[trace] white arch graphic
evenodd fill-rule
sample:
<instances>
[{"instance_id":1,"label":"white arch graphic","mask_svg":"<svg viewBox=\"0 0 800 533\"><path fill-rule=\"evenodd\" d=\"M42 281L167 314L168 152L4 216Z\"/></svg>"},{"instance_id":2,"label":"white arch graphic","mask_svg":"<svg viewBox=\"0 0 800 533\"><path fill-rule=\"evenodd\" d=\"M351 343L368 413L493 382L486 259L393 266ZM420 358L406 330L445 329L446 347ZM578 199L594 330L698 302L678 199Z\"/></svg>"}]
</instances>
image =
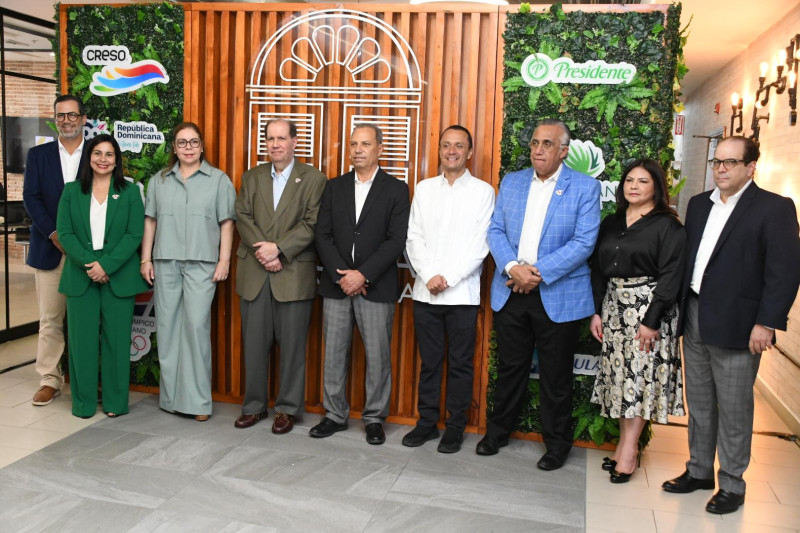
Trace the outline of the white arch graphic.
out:
<instances>
[{"instance_id":1,"label":"white arch graphic","mask_svg":"<svg viewBox=\"0 0 800 533\"><path fill-rule=\"evenodd\" d=\"M406 38L388 23L370 14L341 8L308 12L290 21L271 35L256 57L246 89L250 96L249 165L253 164L253 137L257 142L255 150L256 164L266 160L266 148L263 136L263 125L268 119L285 118L293 120L298 126L299 143L296 153L300 157L322 158L321 143L325 106L343 103L342 139L346 138L355 121L374 123L385 131L384 154L381 160L382 167L403 179L416 181L417 142L419 135L419 114L422 97L422 82L419 63ZM343 66L353 86L325 86L318 74L328 65ZM303 35L292 40L285 57L272 57L279 51L278 44L299 31ZM393 108L392 116L363 114L358 107ZM362 35L364 25L373 26L377 38ZM269 110L274 105L291 111L279 113ZM277 65L277 72L269 72L268 64ZM383 49L380 42L389 43L389 49ZM304 109L290 110L293 105Z\"/></svg>"}]
</instances>

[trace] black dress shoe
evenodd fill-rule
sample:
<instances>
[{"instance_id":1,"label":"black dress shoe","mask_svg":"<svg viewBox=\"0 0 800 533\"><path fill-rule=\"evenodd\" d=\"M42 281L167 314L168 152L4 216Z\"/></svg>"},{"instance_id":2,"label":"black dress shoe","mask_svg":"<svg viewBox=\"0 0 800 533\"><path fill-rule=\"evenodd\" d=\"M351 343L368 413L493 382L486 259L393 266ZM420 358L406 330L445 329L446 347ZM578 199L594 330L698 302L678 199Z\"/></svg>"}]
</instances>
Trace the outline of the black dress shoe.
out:
<instances>
[{"instance_id":1,"label":"black dress shoe","mask_svg":"<svg viewBox=\"0 0 800 533\"><path fill-rule=\"evenodd\" d=\"M618 462L608 457L604 457L603 460L601 467L603 471L609 471L609 472L615 469L617 463Z\"/></svg>"},{"instance_id":2,"label":"black dress shoe","mask_svg":"<svg viewBox=\"0 0 800 533\"><path fill-rule=\"evenodd\" d=\"M715 486L714 479L700 479L692 477L687 470L678 477L664 482L662 485L662 489L668 492L675 493L690 493L696 490L713 490Z\"/></svg>"},{"instance_id":3,"label":"black dress shoe","mask_svg":"<svg viewBox=\"0 0 800 533\"><path fill-rule=\"evenodd\" d=\"M323 438L331 436L336 432L346 430L348 426L346 422L342 424L337 423L328 417L324 417L317 425L310 429L309 433L311 437L319 438Z\"/></svg>"},{"instance_id":4,"label":"black dress shoe","mask_svg":"<svg viewBox=\"0 0 800 533\"><path fill-rule=\"evenodd\" d=\"M455 453L460 450L463 439L463 430L455 427L448 426L436 450L441 453Z\"/></svg>"},{"instance_id":5,"label":"black dress shoe","mask_svg":"<svg viewBox=\"0 0 800 533\"><path fill-rule=\"evenodd\" d=\"M435 439L439 437L439 429L435 426L427 427L418 425L411 431L404 436L402 440L402 445L409 447L417 447L421 446L426 442Z\"/></svg>"},{"instance_id":6,"label":"black dress shoe","mask_svg":"<svg viewBox=\"0 0 800 533\"><path fill-rule=\"evenodd\" d=\"M715 514L726 514L734 512L744 503L745 495L731 492L720 489L709 501L706 506L706 511Z\"/></svg>"},{"instance_id":7,"label":"black dress shoe","mask_svg":"<svg viewBox=\"0 0 800 533\"><path fill-rule=\"evenodd\" d=\"M565 458L559 456L552 452L546 452L540 459L537 463L537 467L542 470L549 471L555 470L561 468L565 462Z\"/></svg>"},{"instance_id":8,"label":"black dress shoe","mask_svg":"<svg viewBox=\"0 0 800 533\"><path fill-rule=\"evenodd\" d=\"M487 456L498 454L499 449L508 445L508 437L496 439L487 435L476 445L476 454Z\"/></svg>"},{"instance_id":9,"label":"black dress shoe","mask_svg":"<svg viewBox=\"0 0 800 533\"><path fill-rule=\"evenodd\" d=\"M385 434L381 423L370 423L365 426L366 436L366 442L372 445L379 445L385 443Z\"/></svg>"},{"instance_id":10,"label":"black dress shoe","mask_svg":"<svg viewBox=\"0 0 800 533\"><path fill-rule=\"evenodd\" d=\"M615 468L610 471L610 482L614 484L618 484L627 483L630 479L634 473L626 473L618 472Z\"/></svg>"}]
</instances>

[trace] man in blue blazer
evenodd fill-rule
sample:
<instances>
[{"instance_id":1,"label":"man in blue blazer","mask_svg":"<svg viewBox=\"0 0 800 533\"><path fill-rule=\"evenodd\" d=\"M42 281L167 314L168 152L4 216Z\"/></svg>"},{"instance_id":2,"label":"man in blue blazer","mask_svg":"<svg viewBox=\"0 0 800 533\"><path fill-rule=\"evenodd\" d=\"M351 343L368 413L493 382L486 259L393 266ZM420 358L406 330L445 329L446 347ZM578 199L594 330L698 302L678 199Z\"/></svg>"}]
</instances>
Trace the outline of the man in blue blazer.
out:
<instances>
[{"instance_id":1,"label":"man in blue blazer","mask_svg":"<svg viewBox=\"0 0 800 533\"><path fill-rule=\"evenodd\" d=\"M753 180L760 149L751 139L735 136L719 142L711 163L716 189L696 195L689 201L685 222L688 253L681 295L678 333L683 335L685 386L689 415L688 433L690 456L685 473L661 485L666 492L681 493L714 489L715 456L719 457L718 491L707 503L706 510L714 515L735 512L744 502L746 484L742 476L750 462L754 409L753 387L763 351L773 346L776 329L786 330L789 311L796 297L800 280L800 241L796 209L792 200L759 188Z\"/></svg>"},{"instance_id":2,"label":"man in blue blazer","mask_svg":"<svg viewBox=\"0 0 800 533\"><path fill-rule=\"evenodd\" d=\"M59 135L57 140L31 148L28 153L24 176L23 197L25 208L32 220L29 251L27 262L34 270L39 313L39 333L37 349L36 368L41 377L40 386L33 398L33 405L40 406L50 404L59 393L64 379L58 365L64 350L63 324L66 310L66 301L64 296L57 291L64 261L64 251L59 241L56 226L58 204L65 184L76 179L83 156L84 139L83 131L86 120L85 109L80 99L73 95L66 94L58 97L54 105L56 125Z\"/></svg>"},{"instance_id":3,"label":"man in blue blazer","mask_svg":"<svg viewBox=\"0 0 800 533\"><path fill-rule=\"evenodd\" d=\"M478 443L476 452L481 455L493 455L507 443L521 407L529 376L534 348L538 350L540 382L540 411L546 452L536 465L542 470L554 470L562 466L572 446L571 416L573 355L576 349L580 320L594 313L588 259L594 248L600 221L600 185L595 179L566 167L563 163L568 154L571 132L562 120L548 119L540 122L531 139L531 159L533 167L506 175L502 181L488 234L489 247L496 264L491 297L498 346L497 375L493 412L487 424L487 435Z\"/></svg>"}]
</instances>

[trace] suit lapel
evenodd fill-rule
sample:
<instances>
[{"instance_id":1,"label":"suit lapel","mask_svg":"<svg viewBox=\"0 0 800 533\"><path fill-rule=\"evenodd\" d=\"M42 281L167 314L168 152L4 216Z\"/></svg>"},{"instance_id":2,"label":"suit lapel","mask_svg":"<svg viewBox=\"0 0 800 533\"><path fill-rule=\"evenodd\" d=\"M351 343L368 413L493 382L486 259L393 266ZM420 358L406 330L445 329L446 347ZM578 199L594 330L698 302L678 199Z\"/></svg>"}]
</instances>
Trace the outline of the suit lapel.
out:
<instances>
[{"instance_id":1,"label":"suit lapel","mask_svg":"<svg viewBox=\"0 0 800 533\"><path fill-rule=\"evenodd\" d=\"M117 206L120 204L121 194L115 191L112 184L109 188L109 193L106 202L107 202L105 226L105 233L107 236L112 223L117 211Z\"/></svg>"},{"instance_id":2,"label":"suit lapel","mask_svg":"<svg viewBox=\"0 0 800 533\"><path fill-rule=\"evenodd\" d=\"M356 227L357 223L355 217L355 171L351 171L343 177L344 181L343 185L346 191L345 198L346 203L345 208L348 214L352 227Z\"/></svg>"},{"instance_id":3,"label":"suit lapel","mask_svg":"<svg viewBox=\"0 0 800 533\"><path fill-rule=\"evenodd\" d=\"M730 235L733 229L747 211L750 205L753 201L758 191L757 185L753 182L748 187L739 199L730 216L726 222L719 237L709 260L713 258L718 252L724 242Z\"/></svg>"},{"instance_id":4,"label":"suit lapel","mask_svg":"<svg viewBox=\"0 0 800 533\"><path fill-rule=\"evenodd\" d=\"M542 229L542 235L545 235L548 227L555 213L559 207L561 201L571 182L571 174L566 166L562 162L563 167L560 175L555 185L548 207Z\"/></svg>"},{"instance_id":5,"label":"suit lapel","mask_svg":"<svg viewBox=\"0 0 800 533\"><path fill-rule=\"evenodd\" d=\"M272 172L272 163L268 163L259 167L260 172L256 179L257 190L256 194L263 203L271 225L275 212L273 198L273 188L271 172Z\"/></svg>"},{"instance_id":6,"label":"suit lapel","mask_svg":"<svg viewBox=\"0 0 800 533\"><path fill-rule=\"evenodd\" d=\"M379 169L371 186L366 198L358 220L356 223L356 227L364 220L369 210L375 202L377 197L380 195L381 191L386 185L386 179L395 179L388 175L384 176L383 170ZM353 209L353 213L355 216L355 203ZM353 186L355 190L355 185L353 182ZM353 196L355 202L355 193Z\"/></svg>"},{"instance_id":7,"label":"suit lapel","mask_svg":"<svg viewBox=\"0 0 800 533\"><path fill-rule=\"evenodd\" d=\"M49 158L50 156L49 168L54 169L59 169L59 173L53 173L54 177L53 181L56 188L60 195L63 191L65 183L63 177L63 173L61 170L60 150L58 140L57 140L52 143ZM79 169L80 171L80 164Z\"/></svg>"},{"instance_id":8,"label":"suit lapel","mask_svg":"<svg viewBox=\"0 0 800 533\"><path fill-rule=\"evenodd\" d=\"M84 224L84 230L91 245L92 235L90 218L91 202L92 194L91 189L88 194L83 194L78 187L78 201L80 216Z\"/></svg>"},{"instance_id":9,"label":"suit lapel","mask_svg":"<svg viewBox=\"0 0 800 533\"><path fill-rule=\"evenodd\" d=\"M299 164L296 160L289 176L274 215L274 220L277 220L281 216L296 194L301 184L303 177L303 172L299 169Z\"/></svg>"}]
</instances>

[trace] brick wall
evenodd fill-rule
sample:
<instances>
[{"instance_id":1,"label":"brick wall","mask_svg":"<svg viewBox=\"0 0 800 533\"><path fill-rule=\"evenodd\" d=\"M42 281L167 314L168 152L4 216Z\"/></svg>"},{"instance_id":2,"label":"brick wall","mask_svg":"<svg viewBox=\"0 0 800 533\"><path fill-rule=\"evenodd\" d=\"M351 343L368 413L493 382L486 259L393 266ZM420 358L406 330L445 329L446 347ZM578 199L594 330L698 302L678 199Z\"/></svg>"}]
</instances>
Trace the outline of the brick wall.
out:
<instances>
[{"instance_id":1,"label":"brick wall","mask_svg":"<svg viewBox=\"0 0 800 533\"><path fill-rule=\"evenodd\" d=\"M7 75L5 79L6 87L6 112L8 116L23 117L52 117L53 111L53 102L56 96L56 85ZM8 71L21 73L54 80L55 62L22 62L8 61L5 66ZM8 173L7 178L7 197L9 201L22 201L23 174ZM16 244L14 235L9 235L9 258L15 262L22 262L24 250L22 245ZM0 166L3 162L2 143L0 143ZM0 254L3 250L5 245L4 239L0 239Z\"/></svg>"},{"instance_id":2,"label":"brick wall","mask_svg":"<svg viewBox=\"0 0 800 533\"><path fill-rule=\"evenodd\" d=\"M703 190L706 168L706 139L693 139L691 135L707 135L717 128L730 127L730 95L737 91L744 99L744 117L745 135L751 135L749 128L758 81L760 61L771 61L779 49L787 46L800 27L800 4L752 43L714 76L686 98L686 126L683 147L682 174L689 178L679 200L679 212L684 215L689 198ZM800 124L789 127L788 92L777 96L773 90L768 104L759 114L770 113L770 123L761 122L761 157L758 164L755 180L761 187L792 198L800 210ZM790 418L787 422L794 428L800 428L800 321L800 298L791 309L788 332L778 332L778 343L788 357L775 350L764 354L759 374L760 385L779 411ZM720 103L721 112L718 116L713 110L716 103ZM767 78L767 84L775 79L774 68Z\"/></svg>"}]
</instances>

